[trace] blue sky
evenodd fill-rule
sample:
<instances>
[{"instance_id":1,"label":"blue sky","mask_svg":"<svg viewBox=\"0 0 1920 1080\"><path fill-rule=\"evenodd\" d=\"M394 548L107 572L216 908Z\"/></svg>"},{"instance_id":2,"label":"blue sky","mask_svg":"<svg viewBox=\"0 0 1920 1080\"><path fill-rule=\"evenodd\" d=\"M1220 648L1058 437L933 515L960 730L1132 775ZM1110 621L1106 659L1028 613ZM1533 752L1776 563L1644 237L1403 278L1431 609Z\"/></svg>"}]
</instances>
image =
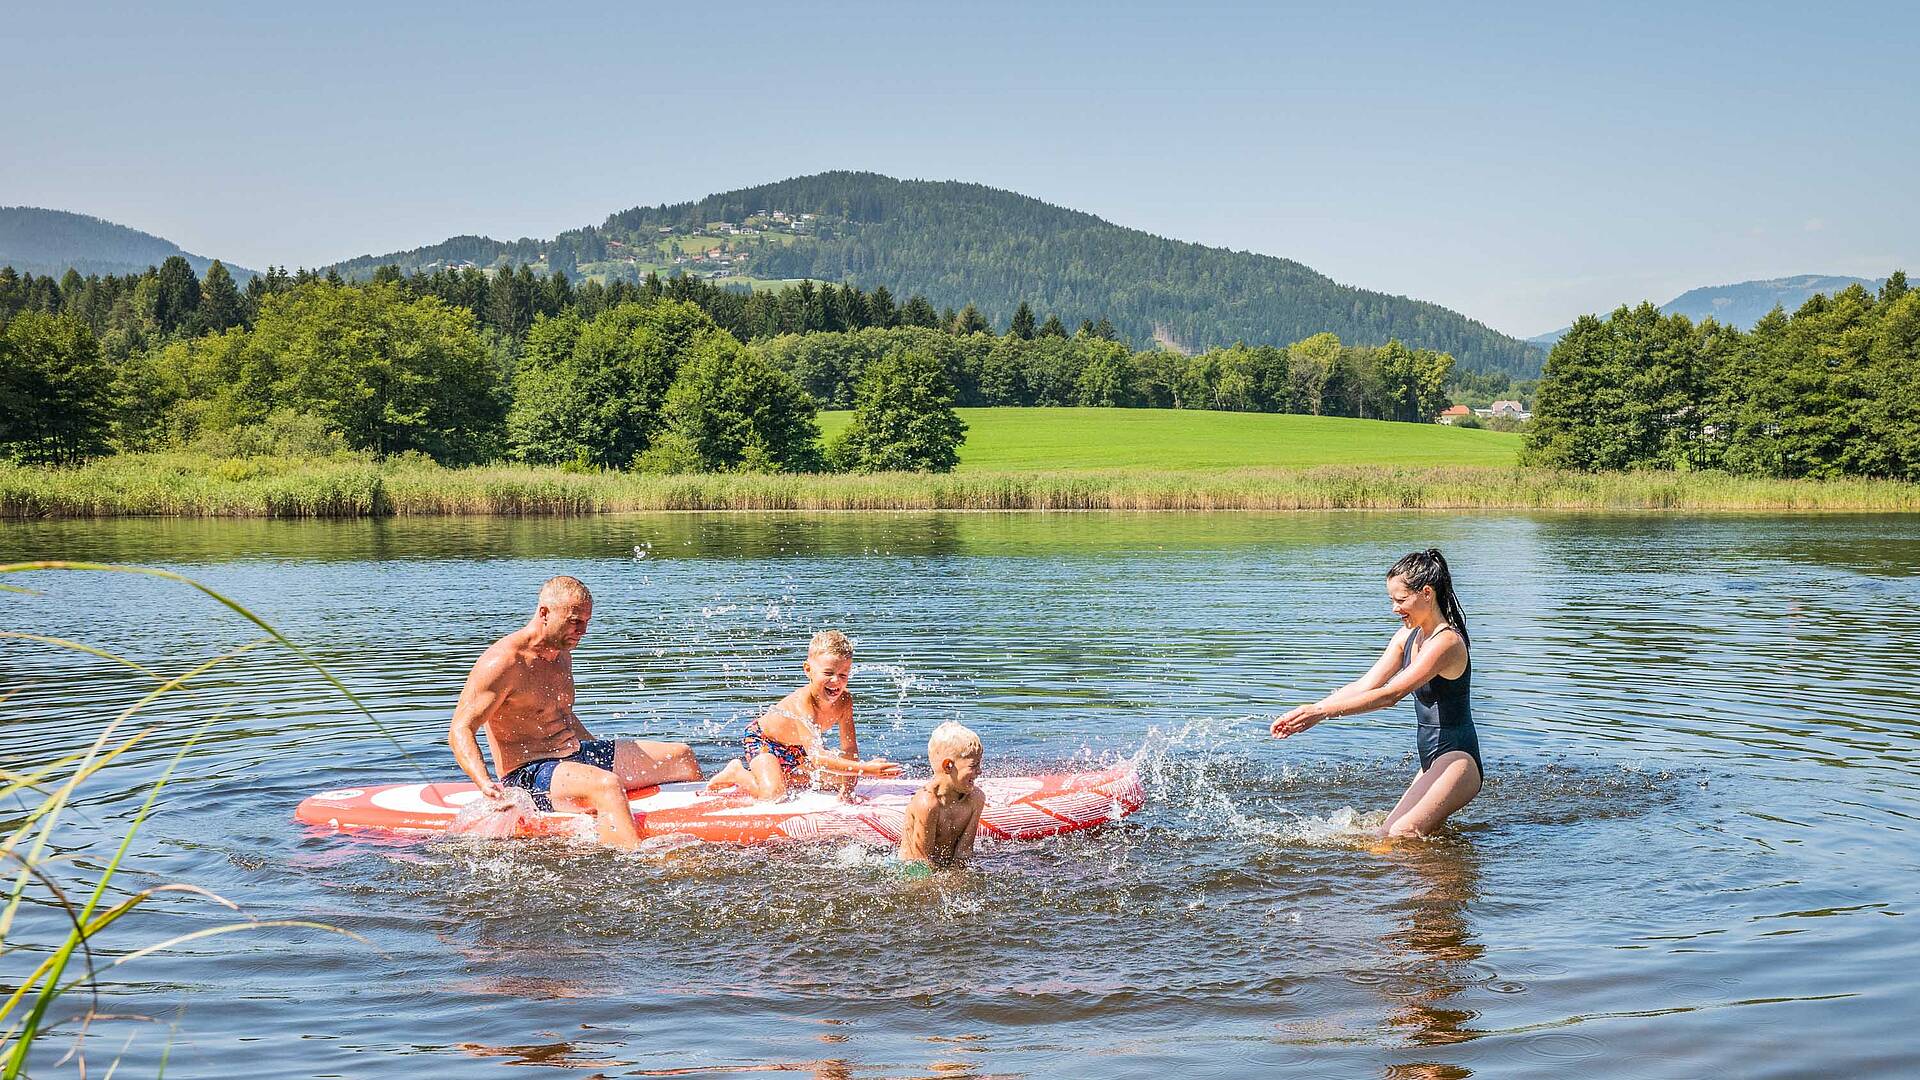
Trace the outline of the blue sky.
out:
<instances>
[{"instance_id":1,"label":"blue sky","mask_svg":"<svg viewBox=\"0 0 1920 1080\"><path fill-rule=\"evenodd\" d=\"M1920 83L1914 69L1920 13L1897 4L1833 14L1797 4L1606 4L1556 14L1536 5L1349 4L693 5L621 5L335 4L294 15L260 4L15 4L0 30L11 106L0 112L0 201L90 212L246 265L309 264L427 244L459 233L545 237L620 210L835 168L989 183L1179 239L1294 258L1343 282L1433 300L1523 337L1631 299L1665 300L1693 286L1800 273L1920 272Z\"/></svg>"}]
</instances>

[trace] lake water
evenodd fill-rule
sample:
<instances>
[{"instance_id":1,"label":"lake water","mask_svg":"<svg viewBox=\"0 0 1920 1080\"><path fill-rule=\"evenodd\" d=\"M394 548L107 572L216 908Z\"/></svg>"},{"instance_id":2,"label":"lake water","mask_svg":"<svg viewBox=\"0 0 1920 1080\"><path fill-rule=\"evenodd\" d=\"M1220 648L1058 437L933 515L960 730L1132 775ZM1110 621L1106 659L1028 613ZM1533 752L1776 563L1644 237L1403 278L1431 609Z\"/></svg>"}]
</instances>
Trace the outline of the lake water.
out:
<instances>
[{"instance_id":1,"label":"lake water","mask_svg":"<svg viewBox=\"0 0 1920 1080\"><path fill-rule=\"evenodd\" d=\"M33 1075L70 1075L79 1014L97 1008L83 1047L90 1076L121 1056L123 1074L229 1076L487 1075L514 1064L565 1067L590 1075L1038 1076L1901 1076L1920 1070L1920 843L1920 522L1910 516L915 514L911 515L640 515L571 520L402 520L332 524L136 521L0 525L0 557L112 560L176 568L236 597L309 648L369 703L378 727L282 651L253 651L142 714L159 732L84 797L59 834L63 883L90 884L159 769L197 725L212 723L135 843L118 886L186 882L228 897L258 919L320 919L366 940L288 928L197 940L101 975L98 1001L74 994L34 1058ZM1107 830L987 850L976 873L911 883L863 848L695 849L652 859L551 842L372 841L298 827L293 806L318 789L454 775L444 728L463 676L485 643L523 623L540 580L575 573L596 591L595 623L576 657L581 716L596 733L687 740L710 771L732 754L741 722L795 684L808 633L839 626L856 637L861 748L923 766L926 732L959 717L984 735L989 771L1022 772L1136 758L1150 793L1145 811ZM1265 736L1269 717L1359 674L1394 631L1380 575L1400 553L1430 545L1451 556L1473 636L1475 709L1490 774L1484 792L1440 838L1376 850L1359 833L1395 800L1414 768L1412 706L1333 722L1283 743ZM0 594L3 627L81 639L171 673L253 639L251 627L186 587L140 577L73 573L10 578L43 595ZM81 746L147 685L121 667L38 645L1 641L0 766L17 769ZM100 937L97 960L232 917L194 894L170 893ZM29 907L11 942L57 937L57 912ZM0 958L0 980L16 984L37 954Z\"/></svg>"}]
</instances>

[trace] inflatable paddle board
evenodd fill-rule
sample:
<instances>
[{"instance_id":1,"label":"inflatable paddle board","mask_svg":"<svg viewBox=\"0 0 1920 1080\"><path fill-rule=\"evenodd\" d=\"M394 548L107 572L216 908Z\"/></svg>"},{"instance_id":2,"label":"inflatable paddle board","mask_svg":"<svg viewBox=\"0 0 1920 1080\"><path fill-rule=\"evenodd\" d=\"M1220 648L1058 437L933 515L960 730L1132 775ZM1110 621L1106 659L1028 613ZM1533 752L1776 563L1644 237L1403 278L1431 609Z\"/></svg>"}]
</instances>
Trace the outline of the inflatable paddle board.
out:
<instances>
[{"instance_id":1,"label":"inflatable paddle board","mask_svg":"<svg viewBox=\"0 0 1920 1080\"><path fill-rule=\"evenodd\" d=\"M705 793L703 782L671 783L628 793L637 829L642 837L685 833L706 842L755 843L791 840L853 841L889 845L897 843L904 825L906 804L924 780L896 779L860 781L850 803L828 793L807 790L782 802L761 803L740 792ZM983 777L978 782L988 798L978 833L983 838L1025 840L1080 830L1121 818L1144 805L1145 791L1130 761L1099 771L1018 777ZM302 801L295 814L299 821L320 828L398 833L443 832L463 806L480 796L467 781L358 787L321 792ZM592 835L591 813L539 812L521 822L519 836Z\"/></svg>"}]
</instances>

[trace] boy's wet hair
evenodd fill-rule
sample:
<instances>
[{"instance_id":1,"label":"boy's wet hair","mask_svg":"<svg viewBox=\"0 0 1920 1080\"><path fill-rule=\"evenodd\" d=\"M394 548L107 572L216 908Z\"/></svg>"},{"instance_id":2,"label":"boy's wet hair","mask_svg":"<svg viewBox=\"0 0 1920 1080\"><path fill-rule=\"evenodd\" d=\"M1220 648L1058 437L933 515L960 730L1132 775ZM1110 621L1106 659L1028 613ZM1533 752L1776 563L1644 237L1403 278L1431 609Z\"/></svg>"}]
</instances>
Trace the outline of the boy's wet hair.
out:
<instances>
[{"instance_id":1,"label":"boy's wet hair","mask_svg":"<svg viewBox=\"0 0 1920 1080\"><path fill-rule=\"evenodd\" d=\"M947 721L935 728L930 737L928 745L928 753L930 764L937 769L939 761L946 758L979 758L984 751L979 735L958 722Z\"/></svg>"},{"instance_id":2,"label":"boy's wet hair","mask_svg":"<svg viewBox=\"0 0 1920 1080\"><path fill-rule=\"evenodd\" d=\"M822 654L851 660L854 654L853 644L845 634L837 630L828 629L817 632L811 639L808 651L809 656Z\"/></svg>"}]
</instances>

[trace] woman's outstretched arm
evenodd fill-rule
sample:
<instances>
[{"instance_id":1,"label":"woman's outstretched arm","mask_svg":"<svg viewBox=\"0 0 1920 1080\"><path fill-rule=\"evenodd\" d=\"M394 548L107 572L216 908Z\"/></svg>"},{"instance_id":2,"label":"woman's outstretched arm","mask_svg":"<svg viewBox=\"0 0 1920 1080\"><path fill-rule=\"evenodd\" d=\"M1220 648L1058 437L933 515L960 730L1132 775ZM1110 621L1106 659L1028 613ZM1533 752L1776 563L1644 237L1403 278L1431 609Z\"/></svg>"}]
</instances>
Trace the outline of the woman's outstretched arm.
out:
<instances>
[{"instance_id":1,"label":"woman's outstretched arm","mask_svg":"<svg viewBox=\"0 0 1920 1080\"><path fill-rule=\"evenodd\" d=\"M1406 634L1412 633L1411 629L1398 632L1366 676L1316 702L1297 707L1273 721L1269 731L1276 737L1283 738L1305 731L1325 719L1392 706L1433 678L1441 664L1456 651L1465 648L1457 633L1440 637L1436 645L1421 650L1405 668L1398 668Z\"/></svg>"}]
</instances>

